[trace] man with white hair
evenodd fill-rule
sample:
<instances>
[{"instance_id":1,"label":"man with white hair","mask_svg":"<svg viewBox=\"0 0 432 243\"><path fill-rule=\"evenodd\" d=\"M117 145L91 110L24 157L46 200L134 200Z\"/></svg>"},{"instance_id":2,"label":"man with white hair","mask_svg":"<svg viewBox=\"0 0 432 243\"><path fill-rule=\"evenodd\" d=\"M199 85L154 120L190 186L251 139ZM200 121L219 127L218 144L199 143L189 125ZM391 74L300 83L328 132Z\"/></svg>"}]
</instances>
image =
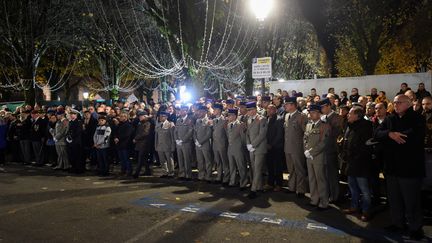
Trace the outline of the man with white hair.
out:
<instances>
[{"instance_id":1,"label":"man with white hair","mask_svg":"<svg viewBox=\"0 0 432 243\"><path fill-rule=\"evenodd\" d=\"M383 144L384 148L384 164L392 224L387 229L393 231L402 231L407 223L411 239L418 240L422 239L424 235L422 228L422 218L421 195L422 180L425 175L424 141L425 137L425 118L411 109L411 101L409 97L405 95L399 95L394 98L394 106L395 112L386 118L376 133L375 138Z\"/></svg>"}]
</instances>

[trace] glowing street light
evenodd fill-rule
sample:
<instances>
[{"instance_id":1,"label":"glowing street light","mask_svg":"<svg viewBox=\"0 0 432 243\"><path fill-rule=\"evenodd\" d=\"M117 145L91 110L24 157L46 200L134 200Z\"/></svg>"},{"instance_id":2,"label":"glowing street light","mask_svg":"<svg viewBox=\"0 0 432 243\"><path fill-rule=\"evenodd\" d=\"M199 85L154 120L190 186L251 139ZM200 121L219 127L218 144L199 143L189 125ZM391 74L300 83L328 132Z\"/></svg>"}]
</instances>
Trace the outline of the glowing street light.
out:
<instances>
[{"instance_id":1,"label":"glowing street light","mask_svg":"<svg viewBox=\"0 0 432 243\"><path fill-rule=\"evenodd\" d=\"M273 7L273 0L250 0L249 5L250 3L250 7L253 12L258 20L263 21L268 15L272 9Z\"/></svg>"},{"instance_id":2,"label":"glowing street light","mask_svg":"<svg viewBox=\"0 0 432 243\"><path fill-rule=\"evenodd\" d=\"M89 93L87 92L83 92L83 97L86 101L89 97Z\"/></svg>"}]
</instances>

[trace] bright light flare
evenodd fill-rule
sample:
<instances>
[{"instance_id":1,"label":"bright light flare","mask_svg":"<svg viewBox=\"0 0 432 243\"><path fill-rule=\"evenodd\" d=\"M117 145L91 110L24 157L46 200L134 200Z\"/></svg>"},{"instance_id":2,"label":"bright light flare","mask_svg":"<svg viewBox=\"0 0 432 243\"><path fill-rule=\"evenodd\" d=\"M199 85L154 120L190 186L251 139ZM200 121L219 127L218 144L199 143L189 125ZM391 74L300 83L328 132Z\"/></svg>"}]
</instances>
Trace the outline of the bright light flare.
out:
<instances>
[{"instance_id":1,"label":"bright light flare","mask_svg":"<svg viewBox=\"0 0 432 243\"><path fill-rule=\"evenodd\" d=\"M263 21L269 14L273 7L273 0L250 0L249 4L252 11L258 20Z\"/></svg>"},{"instance_id":2,"label":"bright light flare","mask_svg":"<svg viewBox=\"0 0 432 243\"><path fill-rule=\"evenodd\" d=\"M186 90L186 86L180 86L180 98L183 103L189 102L192 98L192 97L191 93L187 92Z\"/></svg>"}]
</instances>

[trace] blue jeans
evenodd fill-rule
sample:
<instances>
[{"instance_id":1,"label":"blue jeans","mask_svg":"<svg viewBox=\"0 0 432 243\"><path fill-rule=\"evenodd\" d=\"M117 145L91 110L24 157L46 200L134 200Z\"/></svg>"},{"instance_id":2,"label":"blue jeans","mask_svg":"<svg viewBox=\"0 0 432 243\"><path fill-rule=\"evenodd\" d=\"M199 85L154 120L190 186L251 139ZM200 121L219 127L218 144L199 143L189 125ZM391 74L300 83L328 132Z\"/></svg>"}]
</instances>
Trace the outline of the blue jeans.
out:
<instances>
[{"instance_id":1,"label":"blue jeans","mask_svg":"<svg viewBox=\"0 0 432 243\"><path fill-rule=\"evenodd\" d=\"M358 177L348 176L348 184L350 189L351 195L351 208L360 209L360 207L363 213L365 213L369 212L370 207L371 203L371 197L369 187L368 178L364 177ZM360 196L361 198L361 207L360 206Z\"/></svg>"},{"instance_id":2,"label":"blue jeans","mask_svg":"<svg viewBox=\"0 0 432 243\"><path fill-rule=\"evenodd\" d=\"M105 176L109 174L109 162L107 154L108 147L103 149L96 149L96 153L97 157L99 173L100 175Z\"/></svg>"},{"instance_id":3,"label":"blue jeans","mask_svg":"<svg viewBox=\"0 0 432 243\"><path fill-rule=\"evenodd\" d=\"M121 171L122 173L126 173L129 175L131 175L132 171L132 167L131 162L129 158L129 150L127 149L121 149L119 150L118 151L118 156L121 162Z\"/></svg>"}]
</instances>

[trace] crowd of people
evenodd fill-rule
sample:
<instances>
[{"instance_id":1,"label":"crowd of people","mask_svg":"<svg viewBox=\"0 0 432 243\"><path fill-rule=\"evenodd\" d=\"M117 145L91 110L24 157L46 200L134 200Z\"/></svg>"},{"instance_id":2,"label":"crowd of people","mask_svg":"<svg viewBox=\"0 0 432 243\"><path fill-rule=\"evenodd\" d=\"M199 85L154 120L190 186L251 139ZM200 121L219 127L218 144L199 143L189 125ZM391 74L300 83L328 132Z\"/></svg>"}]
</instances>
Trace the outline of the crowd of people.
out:
<instances>
[{"instance_id":1,"label":"crowd of people","mask_svg":"<svg viewBox=\"0 0 432 243\"><path fill-rule=\"evenodd\" d=\"M370 95L360 95L355 87L349 96L343 90L338 96L333 88L328 89L328 93L321 96L314 89L305 97L299 93L279 90L274 94L245 97L231 95L225 100L212 100L201 97L196 103L188 105L175 101L163 104L148 102L115 102L112 106L101 103L85 107L65 106L51 107L26 105L13 112L5 108L0 111L0 163L11 161L36 166L52 166L54 170L65 170L71 173L82 173L87 170L94 171L102 177L112 173L112 164L120 163L120 176L127 178L153 175L152 164L160 164L163 170L161 177L181 180L219 183L225 187L237 187L252 199L267 191L294 193L300 198L305 198L305 193L310 193L310 206L320 211L327 210L332 203L337 204L343 199L346 193L341 189L340 180L347 180L351 204L342 212L356 215L363 221L370 221L373 202L383 196L380 186L380 174L384 176L386 183L386 194L390 207L392 223L387 229L394 232L408 231L413 239L423 238L421 196L422 179L425 175L425 158L432 158L432 97L421 82L416 93L404 83L393 101L388 100L385 92L372 89ZM285 168L288 173L287 190L283 190L284 183L283 174Z\"/></svg>"}]
</instances>

